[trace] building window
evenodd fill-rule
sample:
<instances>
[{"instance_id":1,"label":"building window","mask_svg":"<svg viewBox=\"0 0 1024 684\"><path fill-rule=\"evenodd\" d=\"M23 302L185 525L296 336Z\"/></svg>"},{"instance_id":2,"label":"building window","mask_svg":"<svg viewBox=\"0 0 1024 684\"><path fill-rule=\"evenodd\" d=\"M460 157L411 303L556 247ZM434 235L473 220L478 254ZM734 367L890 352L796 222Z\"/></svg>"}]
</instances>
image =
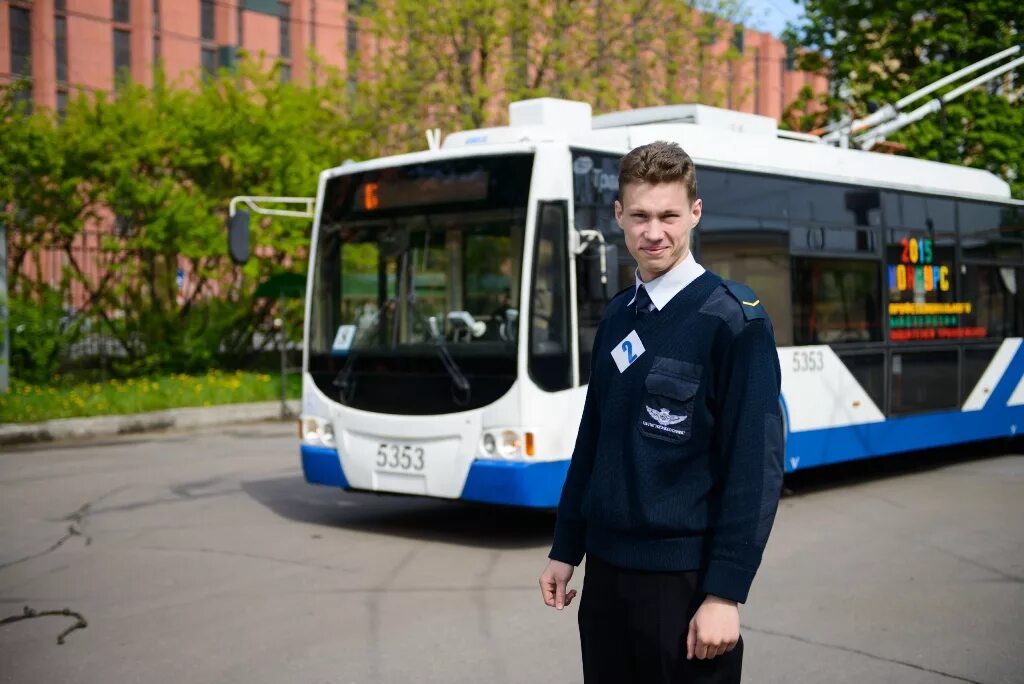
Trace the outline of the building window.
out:
<instances>
[{"instance_id":1,"label":"building window","mask_svg":"<svg viewBox=\"0 0 1024 684\"><path fill-rule=\"evenodd\" d=\"M62 11L60 12L66 11L66 0L55 0L54 7L55 11Z\"/></svg>"},{"instance_id":2,"label":"building window","mask_svg":"<svg viewBox=\"0 0 1024 684\"><path fill-rule=\"evenodd\" d=\"M290 18L291 5L287 2L279 2L279 56L286 59L291 57Z\"/></svg>"},{"instance_id":3,"label":"building window","mask_svg":"<svg viewBox=\"0 0 1024 684\"><path fill-rule=\"evenodd\" d=\"M215 74L217 70L217 53L215 48L209 47L203 47L201 51L201 62L204 75L211 76Z\"/></svg>"},{"instance_id":4,"label":"building window","mask_svg":"<svg viewBox=\"0 0 1024 684\"><path fill-rule=\"evenodd\" d=\"M154 65L158 63L161 57L160 21L160 0L152 0L152 28L153 32L152 49L152 59Z\"/></svg>"},{"instance_id":5,"label":"building window","mask_svg":"<svg viewBox=\"0 0 1024 684\"><path fill-rule=\"evenodd\" d=\"M10 55L11 70L13 75L31 77L31 17L29 9L12 5L9 9Z\"/></svg>"},{"instance_id":6,"label":"building window","mask_svg":"<svg viewBox=\"0 0 1024 684\"><path fill-rule=\"evenodd\" d=\"M346 53L347 85L349 92L354 92L356 84L355 63L357 58L358 48L358 24L356 19L351 16L352 8L350 5L350 15L346 23Z\"/></svg>"},{"instance_id":7,"label":"building window","mask_svg":"<svg viewBox=\"0 0 1024 684\"><path fill-rule=\"evenodd\" d=\"M113 33L114 41L114 64L115 78L119 81L130 76L131 60L130 32L122 29L114 29Z\"/></svg>"},{"instance_id":8,"label":"building window","mask_svg":"<svg viewBox=\"0 0 1024 684\"><path fill-rule=\"evenodd\" d=\"M68 91L59 89L57 92L57 112L59 117L63 119L66 113L68 101Z\"/></svg>"},{"instance_id":9,"label":"building window","mask_svg":"<svg viewBox=\"0 0 1024 684\"><path fill-rule=\"evenodd\" d=\"M130 22L130 0L113 0L113 21L116 23L121 23L126 24Z\"/></svg>"},{"instance_id":10,"label":"building window","mask_svg":"<svg viewBox=\"0 0 1024 684\"><path fill-rule=\"evenodd\" d=\"M214 0L201 0L200 4L201 14L201 38L205 41L215 41L215 9Z\"/></svg>"},{"instance_id":11,"label":"building window","mask_svg":"<svg viewBox=\"0 0 1024 684\"><path fill-rule=\"evenodd\" d=\"M56 78L59 83L66 83L68 79L67 44L67 18L63 15L57 15L55 18L55 45L56 67Z\"/></svg>"}]
</instances>

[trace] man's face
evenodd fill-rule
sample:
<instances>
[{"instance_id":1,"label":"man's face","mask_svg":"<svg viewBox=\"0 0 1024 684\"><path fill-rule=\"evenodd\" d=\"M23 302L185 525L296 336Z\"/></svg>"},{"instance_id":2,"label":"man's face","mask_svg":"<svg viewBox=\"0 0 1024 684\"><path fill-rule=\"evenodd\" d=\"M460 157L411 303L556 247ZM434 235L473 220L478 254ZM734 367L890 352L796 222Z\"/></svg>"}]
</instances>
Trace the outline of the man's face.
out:
<instances>
[{"instance_id":1,"label":"man's face","mask_svg":"<svg viewBox=\"0 0 1024 684\"><path fill-rule=\"evenodd\" d=\"M686 258L689 253L690 234L699 221L701 214L701 199L696 199L691 205L683 182L627 184L621 191L621 201L615 202L615 214L617 222L624 232L627 249L637 262L641 278L646 282L665 273Z\"/></svg>"}]
</instances>

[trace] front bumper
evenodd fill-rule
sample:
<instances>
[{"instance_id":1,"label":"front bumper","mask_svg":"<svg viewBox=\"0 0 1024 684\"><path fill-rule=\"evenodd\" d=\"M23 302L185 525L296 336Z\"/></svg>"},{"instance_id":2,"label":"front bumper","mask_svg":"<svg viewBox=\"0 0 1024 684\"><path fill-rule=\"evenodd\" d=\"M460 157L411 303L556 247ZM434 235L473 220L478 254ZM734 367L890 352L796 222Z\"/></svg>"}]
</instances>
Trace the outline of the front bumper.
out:
<instances>
[{"instance_id":1,"label":"front bumper","mask_svg":"<svg viewBox=\"0 0 1024 684\"><path fill-rule=\"evenodd\" d=\"M553 508L557 507L570 460L531 462L517 462L477 459L471 466L460 498L464 500L496 504L537 508ZM302 466L307 482L350 489L336 449L306 445L301 445Z\"/></svg>"}]
</instances>

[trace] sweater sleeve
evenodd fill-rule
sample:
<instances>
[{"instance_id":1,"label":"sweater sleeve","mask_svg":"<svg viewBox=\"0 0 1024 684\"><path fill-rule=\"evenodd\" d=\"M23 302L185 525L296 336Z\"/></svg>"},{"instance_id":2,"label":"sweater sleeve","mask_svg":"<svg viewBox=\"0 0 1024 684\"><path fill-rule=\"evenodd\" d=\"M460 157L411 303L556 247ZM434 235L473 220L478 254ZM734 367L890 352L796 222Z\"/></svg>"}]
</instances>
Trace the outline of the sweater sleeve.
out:
<instances>
[{"instance_id":1,"label":"sweater sleeve","mask_svg":"<svg viewBox=\"0 0 1024 684\"><path fill-rule=\"evenodd\" d=\"M746 324L724 354L719 376L721 390L717 426L720 451L717 458L718 504L712 520L712 538L703 586L703 592L739 602L745 602L775 518L782 486L783 470L783 433L779 398L781 378L778 358L771 326L767 319L757 319Z\"/></svg>"},{"instance_id":2,"label":"sweater sleeve","mask_svg":"<svg viewBox=\"0 0 1024 684\"><path fill-rule=\"evenodd\" d=\"M596 368L601 328L600 326L595 338L592 356L592 370L577 438L558 507L553 544L548 558L579 566L585 554L586 523L582 510L583 498L592 470L600 428L600 406Z\"/></svg>"}]
</instances>

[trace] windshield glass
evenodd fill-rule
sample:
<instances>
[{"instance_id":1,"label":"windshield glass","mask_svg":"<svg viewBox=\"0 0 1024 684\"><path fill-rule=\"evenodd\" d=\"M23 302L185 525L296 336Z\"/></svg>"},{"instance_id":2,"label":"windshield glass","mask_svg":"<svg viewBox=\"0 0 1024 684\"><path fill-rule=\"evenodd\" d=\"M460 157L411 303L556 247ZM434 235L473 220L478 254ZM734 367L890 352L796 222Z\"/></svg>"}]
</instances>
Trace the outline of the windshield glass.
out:
<instances>
[{"instance_id":1,"label":"windshield glass","mask_svg":"<svg viewBox=\"0 0 1024 684\"><path fill-rule=\"evenodd\" d=\"M440 413L484 405L504 394L514 381L523 239L532 155L513 155L498 157L474 157L372 171L333 178L326 187L316 249L310 322L310 371L322 391L344 403L364 409L396 413Z\"/></svg>"}]
</instances>

